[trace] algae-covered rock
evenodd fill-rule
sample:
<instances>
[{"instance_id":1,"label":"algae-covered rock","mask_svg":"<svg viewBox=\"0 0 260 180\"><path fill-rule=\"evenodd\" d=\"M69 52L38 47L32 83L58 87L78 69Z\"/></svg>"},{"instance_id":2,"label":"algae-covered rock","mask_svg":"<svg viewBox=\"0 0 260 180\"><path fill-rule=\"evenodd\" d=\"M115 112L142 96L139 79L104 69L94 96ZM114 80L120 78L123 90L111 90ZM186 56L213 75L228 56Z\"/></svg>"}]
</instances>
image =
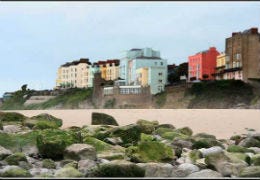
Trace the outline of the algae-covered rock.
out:
<instances>
[{"instance_id":1,"label":"algae-covered rock","mask_svg":"<svg viewBox=\"0 0 260 180\"><path fill-rule=\"evenodd\" d=\"M90 169L91 169L97 166L97 163L95 161L91 160L80 160L78 163L78 169L85 177L89 175Z\"/></svg>"},{"instance_id":2,"label":"algae-covered rock","mask_svg":"<svg viewBox=\"0 0 260 180\"><path fill-rule=\"evenodd\" d=\"M253 156L252 159L252 164L256 166L260 166L260 154L257 154Z\"/></svg>"},{"instance_id":3,"label":"algae-covered rock","mask_svg":"<svg viewBox=\"0 0 260 180\"><path fill-rule=\"evenodd\" d=\"M254 152L254 151L249 149L242 146L234 145L229 145L227 149L228 152L235 152L240 153L238 152L243 153L250 152Z\"/></svg>"},{"instance_id":4,"label":"algae-covered rock","mask_svg":"<svg viewBox=\"0 0 260 180\"><path fill-rule=\"evenodd\" d=\"M94 146L92 147L95 147L96 151L98 152L107 151L105 150L110 150L112 147L113 146L105 142L90 136L86 136L83 140L83 144L84 143Z\"/></svg>"},{"instance_id":5,"label":"algae-covered rock","mask_svg":"<svg viewBox=\"0 0 260 180\"><path fill-rule=\"evenodd\" d=\"M137 163L136 165L144 169L145 171L145 177L170 177L172 173L173 167L171 164L167 163L156 163L150 162L152 163Z\"/></svg>"},{"instance_id":6,"label":"algae-covered rock","mask_svg":"<svg viewBox=\"0 0 260 180\"><path fill-rule=\"evenodd\" d=\"M1 146L0 147L0 160L1 160L8 156L12 154L12 151L9 150Z\"/></svg>"},{"instance_id":7,"label":"algae-covered rock","mask_svg":"<svg viewBox=\"0 0 260 180\"><path fill-rule=\"evenodd\" d=\"M250 166L248 167L244 167L246 168L242 169L239 175L239 177L260 177L260 166Z\"/></svg>"},{"instance_id":8,"label":"algae-covered rock","mask_svg":"<svg viewBox=\"0 0 260 180\"><path fill-rule=\"evenodd\" d=\"M92 115L92 120L91 124L94 125L111 125L118 126L118 124L116 120L114 119L115 118L107 114L103 113L101 113L93 112Z\"/></svg>"},{"instance_id":9,"label":"algae-covered rock","mask_svg":"<svg viewBox=\"0 0 260 180\"><path fill-rule=\"evenodd\" d=\"M260 147L260 141L256 139L253 137L248 137L244 139L237 145L249 148L250 147Z\"/></svg>"},{"instance_id":10,"label":"algae-covered rock","mask_svg":"<svg viewBox=\"0 0 260 180\"><path fill-rule=\"evenodd\" d=\"M19 165L19 161L23 161L27 162L27 160L25 154L23 153L17 152L19 153L15 153L11 155L9 155L9 156L5 158L5 161L10 165Z\"/></svg>"},{"instance_id":11,"label":"algae-covered rock","mask_svg":"<svg viewBox=\"0 0 260 180\"><path fill-rule=\"evenodd\" d=\"M166 132L161 135L161 137L167 139L171 140L175 140L176 138L181 139L185 139L183 140L188 139L188 136L177 131L173 131L171 132Z\"/></svg>"},{"instance_id":12,"label":"algae-covered rock","mask_svg":"<svg viewBox=\"0 0 260 180\"><path fill-rule=\"evenodd\" d=\"M121 145L123 142L121 138L119 137L108 137L104 139L104 142L114 145Z\"/></svg>"},{"instance_id":13,"label":"algae-covered rock","mask_svg":"<svg viewBox=\"0 0 260 180\"><path fill-rule=\"evenodd\" d=\"M73 144L69 146L65 149L64 156L64 158L67 159L79 160L88 159L92 160L96 160L96 150L92 145L84 144Z\"/></svg>"},{"instance_id":14,"label":"algae-covered rock","mask_svg":"<svg viewBox=\"0 0 260 180\"><path fill-rule=\"evenodd\" d=\"M7 125L3 126L3 131L6 133L17 133L22 131L22 129L21 125Z\"/></svg>"},{"instance_id":15,"label":"algae-covered rock","mask_svg":"<svg viewBox=\"0 0 260 180\"><path fill-rule=\"evenodd\" d=\"M54 161L50 159L44 159L42 162L42 167L44 168L51 169L55 169L56 167L56 165Z\"/></svg>"},{"instance_id":16,"label":"algae-covered rock","mask_svg":"<svg viewBox=\"0 0 260 180\"><path fill-rule=\"evenodd\" d=\"M195 142L193 144L192 149L195 149L208 148L215 146L219 146L223 148L224 150L224 147L221 142L218 141L214 139L210 138L200 138L202 139L195 140Z\"/></svg>"},{"instance_id":17,"label":"algae-covered rock","mask_svg":"<svg viewBox=\"0 0 260 180\"><path fill-rule=\"evenodd\" d=\"M204 133L198 133L193 136L195 139L207 138L211 139L215 139L216 141L216 136L210 134Z\"/></svg>"},{"instance_id":18,"label":"algae-covered rock","mask_svg":"<svg viewBox=\"0 0 260 180\"><path fill-rule=\"evenodd\" d=\"M0 112L0 120L4 125L11 124L22 124L23 122L26 118L25 116L19 113L13 112Z\"/></svg>"},{"instance_id":19,"label":"algae-covered rock","mask_svg":"<svg viewBox=\"0 0 260 180\"><path fill-rule=\"evenodd\" d=\"M251 164L251 160L250 156L246 155L248 154L242 153L233 153L225 152L225 155L230 158L230 161L234 163L245 163L243 164L247 163L249 165Z\"/></svg>"},{"instance_id":20,"label":"algae-covered rock","mask_svg":"<svg viewBox=\"0 0 260 180\"><path fill-rule=\"evenodd\" d=\"M154 132L154 134L159 135L161 136L167 132L176 132L174 131L175 129L164 127L161 127L157 128Z\"/></svg>"},{"instance_id":21,"label":"algae-covered rock","mask_svg":"<svg viewBox=\"0 0 260 180\"><path fill-rule=\"evenodd\" d=\"M219 152L221 153L217 153L209 154L209 155L205 157L205 161L208 166L211 167L215 167L213 168L218 169L218 167L221 161L222 162L229 162L231 161L229 157L226 156L224 152Z\"/></svg>"},{"instance_id":22,"label":"algae-covered rock","mask_svg":"<svg viewBox=\"0 0 260 180\"><path fill-rule=\"evenodd\" d=\"M9 177L18 178L25 177L29 177L33 176L29 173L30 172L26 170L22 168L21 168L18 166L6 166L2 171L2 173L0 175L2 177Z\"/></svg>"},{"instance_id":23,"label":"algae-covered rock","mask_svg":"<svg viewBox=\"0 0 260 180\"><path fill-rule=\"evenodd\" d=\"M156 139L153 135L145 134L146 133L141 133L141 139L139 140L144 141L155 141Z\"/></svg>"},{"instance_id":24,"label":"algae-covered rock","mask_svg":"<svg viewBox=\"0 0 260 180\"><path fill-rule=\"evenodd\" d=\"M111 137L119 137L121 138L123 142L122 146L127 147L132 145L136 145L137 143L140 139L142 131L139 125L132 124L124 126L113 128L111 131Z\"/></svg>"},{"instance_id":25,"label":"algae-covered rock","mask_svg":"<svg viewBox=\"0 0 260 180\"><path fill-rule=\"evenodd\" d=\"M151 134L155 129L155 127L160 123L157 121L150 121L141 119L137 121L136 124L140 126L142 133L149 134Z\"/></svg>"},{"instance_id":26,"label":"algae-covered rock","mask_svg":"<svg viewBox=\"0 0 260 180\"><path fill-rule=\"evenodd\" d=\"M48 129L41 131L37 136L36 140L37 144L37 148L39 149L39 153L45 158L57 159L61 159L63 156L64 151L66 147L74 143L77 143L77 139L73 133L66 131L55 129Z\"/></svg>"},{"instance_id":27,"label":"algae-covered rock","mask_svg":"<svg viewBox=\"0 0 260 180\"><path fill-rule=\"evenodd\" d=\"M132 146L126 149L126 155L134 162L142 162L140 163L149 162L167 162L171 161L174 157L174 152L172 148L160 142L154 141L142 141L136 146Z\"/></svg>"},{"instance_id":28,"label":"algae-covered rock","mask_svg":"<svg viewBox=\"0 0 260 180\"><path fill-rule=\"evenodd\" d=\"M51 115L49 114L43 113L36 116L34 116L30 119L34 119L38 121L46 121L53 122L55 123L57 127L61 127L62 125L62 120Z\"/></svg>"},{"instance_id":29,"label":"algae-covered rock","mask_svg":"<svg viewBox=\"0 0 260 180\"><path fill-rule=\"evenodd\" d=\"M197 160L202 158L203 156L201 152L201 151L195 149L189 152L189 157L194 164Z\"/></svg>"},{"instance_id":30,"label":"algae-covered rock","mask_svg":"<svg viewBox=\"0 0 260 180\"><path fill-rule=\"evenodd\" d=\"M193 144L189 139L184 140L184 139L175 138L173 142L172 143L173 146L176 146L182 148L186 148L191 149Z\"/></svg>"},{"instance_id":31,"label":"algae-covered rock","mask_svg":"<svg viewBox=\"0 0 260 180\"><path fill-rule=\"evenodd\" d=\"M145 170L135 164L123 161L111 161L111 162L103 164L102 164L98 167L93 169L89 176L92 177L144 177L145 173Z\"/></svg>"},{"instance_id":32,"label":"algae-covered rock","mask_svg":"<svg viewBox=\"0 0 260 180\"><path fill-rule=\"evenodd\" d=\"M192 129L188 127L184 127L182 128L176 129L176 131L188 136L191 136L193 133Z\"/></svg>"},{"instance_id":33,"label":"algae-covered rock","mask_svg":"<svg viewBox=\"0 0 260 180\"><path fill-rule=\"evenodd\" d=\"M84 175L76 169L70 166L66 166L68 167L64 167L56 171L55 175L53 176L63 178L75 177L75 178L79 177L83 177Z\"/></svg>"},{"instance_id":34,"label":"algae-covered rock","mask_svg":"<svg viewBox=\"0 0 260 180\"><path fill-rule=\"evenodd\" d=\"M59 128L55 122L51 121L45 121L41 120L41 121L36 122L34 126L33 127L34 130L39 129L39 130L48 129L57 129Z\"/></svg>"},{"instance_id":35,"label":"algae-covered rock","mask_svg":"<svg viewBox=\"0 0 260 180\"><path fill-rule=\"evenodd\" d=\"M155 127L155 129L162 128L175 129L175 128L176 127L171 124L159 124L159 125Z\"/></svg>"}]
</instances>

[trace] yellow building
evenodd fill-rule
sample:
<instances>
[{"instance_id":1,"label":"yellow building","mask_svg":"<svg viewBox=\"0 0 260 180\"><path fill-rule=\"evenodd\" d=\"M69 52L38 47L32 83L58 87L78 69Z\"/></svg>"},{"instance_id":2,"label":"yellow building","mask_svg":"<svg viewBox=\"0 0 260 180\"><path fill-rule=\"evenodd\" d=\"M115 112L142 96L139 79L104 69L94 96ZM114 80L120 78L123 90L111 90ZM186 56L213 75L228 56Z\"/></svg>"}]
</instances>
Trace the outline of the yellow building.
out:
<instances>
[{"instance_id":1,"label":"yellow building","mask_svg":"<svg viewBox=\"0 0 260 180\"><path fill-rule=\"evenodd\" d=\"M140 68L136 70L137 75L137 79L138 85L144 86L142 87L148 86L148 68Z\"/></svg>"},{"instance_id":2,"label":"yellow building","mask_svg":"<svg viewBox=\"0 0 260 180\"><path fill-rule=\"evenodd\" d=\"M224 72L226 64L226 55L225 53L221 53L221 54L217 56L216 63L216 71L215 76L216 74L216 79L219 80L224 79Z\"/></svg>"},{"instance_id":3,"label":"yellow building","mask_svg":"<svg viewBox=\"0 0 260 180\"><path fill-rule=\"evenodd\" d=\"M91 64L88 59L81 59L78 61L69 62L67 63L62 65L58 68L57 75L56 84L56 88L63 88L76 87L81 88L88 87L92 87L93 85L91 73Z\"/></svg>"},{"instance_id":4,"label":"yellow building","mask_svg":"<svg viewBox=\"0 0 260 180\"><path fill-rule=\"evenodd\" d=\"M115 60L117 59L113 60L101 61L99 61L97 63L99 67L99 69L101 73L101 77L106 80L114 80L118 79L119 75L119 60Z\"/></svg>"}]
</instances>

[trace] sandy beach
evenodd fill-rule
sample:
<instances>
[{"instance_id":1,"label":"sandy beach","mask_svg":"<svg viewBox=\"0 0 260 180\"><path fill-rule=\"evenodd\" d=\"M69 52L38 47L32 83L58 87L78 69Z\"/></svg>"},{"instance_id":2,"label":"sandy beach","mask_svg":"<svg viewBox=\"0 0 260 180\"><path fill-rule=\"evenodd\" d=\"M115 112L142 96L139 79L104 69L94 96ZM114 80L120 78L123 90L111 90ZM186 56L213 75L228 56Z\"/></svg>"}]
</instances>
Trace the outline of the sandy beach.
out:
<instances>
[{"instance_id":1,"label":"sandy beach","mask_svg":"<svg viewBox=\"0 0 260 180\"><path fill-rule=\"evenodd\" d=\"M154 120L158 120L160 124L165 123L169 123L173 125L178 128L188 126L192 129L194 133L204 132L208 133L213 134L218 138L228 138L233 135L247 133L246 128L250 128L260 132L260 110L244 109L240 109L236 110L232 109L83 109L79 110L29 110L15 111L23 114L29 117L37 115L41 113L48 113L59 118L63 119L63 124L62 128L66 128L72 126L76 126L91 125L91 112L101 112L106 113L113 116L117 121L120 125L125 125L129 124L134 123L139 119Z\"/></svg>"}]
</instances>

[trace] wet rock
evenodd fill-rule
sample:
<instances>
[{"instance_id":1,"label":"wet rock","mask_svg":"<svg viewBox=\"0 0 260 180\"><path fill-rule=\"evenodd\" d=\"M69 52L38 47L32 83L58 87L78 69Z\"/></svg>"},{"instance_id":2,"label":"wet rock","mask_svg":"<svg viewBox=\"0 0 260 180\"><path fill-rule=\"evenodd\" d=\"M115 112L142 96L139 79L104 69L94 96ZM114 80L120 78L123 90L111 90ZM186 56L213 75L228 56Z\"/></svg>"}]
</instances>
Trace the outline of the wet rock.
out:
<instances>
[{"instance_id":1,"label":"wet rock","mask_svg":"<svg viewBox=\"0 0 260 180\"><path fill-rule=\"evenodd\" d=\"M197 177L206 178L215 178L213 177L218 178L223 177L219 172L211 170L212 169L203 169L203 170L196 172L193 173L187 176L189 179L189 177L192 178L199 178Z\"/></svg>"},{"instance_id":2,"label":"wet rock","mask_svg":"<svg viewBox=\"0 0 260 180\"><path fill-rule=\"evenodd\" d=\"M187 140L180 139L176 138L172 143L173 146L177 146L181 148L186 148L191 149L193 144L193 143Z\"/></svg>"},{"instance_id":3,"label":"wet rock","mask_svg":"<svg viewBox=\"0 0 260 180\"><path fill-rule=\"evenodd\" d=\"M65 149L64 156L64 158L67 159L80 160L88 159L92 160L96 160L97 156L96 154L96 150L93 146L86 144L73 144L69 146Z\"/></svg>"},{"instance_id":4,"label":"wet rock","mask_svg":"<svg viewBox=\"0 0 260 180\"><path fill-rule=\"evenodd\" d=\"M254 151L255 154L260 154L260 148L258 147L249 147L251 148L247 148L249 149L253 151Z\"/></svg>"},{"instance_id":5,"label":"wet rock","mask_svg":"<svg viewBox=\"0 0 260 180\"><path fill-rule=\"evenodd\" d=\"M12 151L5 148L1 146L0 147L0 160L1 160L8 156L12 154Z\"/></svg>"},{"instance_id":6,"label":"wet rock","mask_svg":"<svg viewBox=\"0 0 260 180\"><path fill-rule=\"evenodd\" d=\"M173 166L171 164L167 163L137 163L136 165L144 169L145 169L145 177L170 177L172 173Z\"/></svg>"}]
</instances>

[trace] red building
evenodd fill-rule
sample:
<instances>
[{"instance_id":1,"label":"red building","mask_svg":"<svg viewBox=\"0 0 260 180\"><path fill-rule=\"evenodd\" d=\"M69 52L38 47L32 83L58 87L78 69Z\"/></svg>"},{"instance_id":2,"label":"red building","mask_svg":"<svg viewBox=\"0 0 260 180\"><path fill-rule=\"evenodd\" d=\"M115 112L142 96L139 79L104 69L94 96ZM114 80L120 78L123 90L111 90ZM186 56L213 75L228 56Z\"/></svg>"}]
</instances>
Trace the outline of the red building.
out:
<instances>
[{"instance_id":1,"label":"red building","mask_svg":"<svg viewBox=\"0 0 260 180\"><path fill-rule=\"evenodd\" d=\"M215 73L216 62L216 58L219 54L215 47L210 47L209 50L203 51L200 52L194 55L188 57L188 73L189 81L200 80L211 80L215 79L215 77L211 75Z\"/></svg>"}]
</instances>

